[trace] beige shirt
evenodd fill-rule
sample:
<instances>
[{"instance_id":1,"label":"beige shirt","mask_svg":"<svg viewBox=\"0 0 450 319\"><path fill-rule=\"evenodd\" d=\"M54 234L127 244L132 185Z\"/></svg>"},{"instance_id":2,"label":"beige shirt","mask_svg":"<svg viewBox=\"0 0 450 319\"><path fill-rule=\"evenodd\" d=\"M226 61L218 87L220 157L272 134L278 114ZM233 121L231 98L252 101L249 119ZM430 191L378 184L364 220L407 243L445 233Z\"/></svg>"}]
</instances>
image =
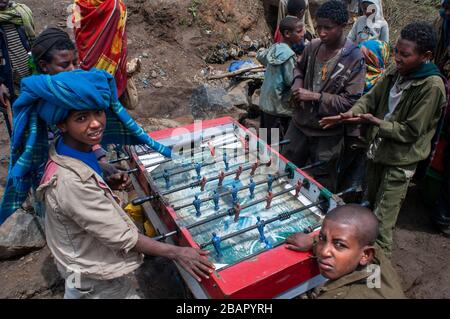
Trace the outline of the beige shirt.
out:
<instances>
[{"instance_id":1,"label":"beige shirt","mask_svg":"<svg viewBox=\"0 0 450 319\"><path fill-rule=\"evenodd\" d=\"M43 178L37 192L38 199L45 202L46 209L45 226L47 243L59 267L69 273L74 271L93 279L107 280L123 276L137 269L142 262L142 255L130 250L136 246L138 238L138 230L133 222L120 206L120 202L100 176L94 172L91 168L79 160L65 156L58 156L53 144L50 149L50 158Z\"/></svg>"}]
</instances>

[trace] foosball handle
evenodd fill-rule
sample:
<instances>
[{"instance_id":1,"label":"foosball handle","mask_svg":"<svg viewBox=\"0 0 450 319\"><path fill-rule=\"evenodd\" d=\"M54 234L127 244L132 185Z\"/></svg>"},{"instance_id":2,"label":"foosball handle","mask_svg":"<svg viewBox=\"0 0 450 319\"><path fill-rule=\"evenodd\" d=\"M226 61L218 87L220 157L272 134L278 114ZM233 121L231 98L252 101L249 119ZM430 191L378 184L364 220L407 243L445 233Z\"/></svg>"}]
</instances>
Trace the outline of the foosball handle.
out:
<instances>
[{"instance_id":1,"label":"foosball handle","mask_svg":"<svg viewBox=\"0 0 450 319\"><path fill-rule=\"evenodd\" d=\"M137 198L131 201L131 202L134 206L138 206L141 205L146 202L152 200L156 198L156 196L147 196L145 197Z\"/></svg>"}]
</instances>

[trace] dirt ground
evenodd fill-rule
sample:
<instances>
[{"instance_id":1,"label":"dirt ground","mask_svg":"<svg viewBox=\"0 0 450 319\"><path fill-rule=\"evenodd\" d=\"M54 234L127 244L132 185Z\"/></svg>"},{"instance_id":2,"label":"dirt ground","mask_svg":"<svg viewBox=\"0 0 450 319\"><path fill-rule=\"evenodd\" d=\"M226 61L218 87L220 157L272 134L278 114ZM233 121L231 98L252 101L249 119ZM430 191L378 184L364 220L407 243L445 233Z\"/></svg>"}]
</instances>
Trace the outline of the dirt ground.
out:
<instances>
[{"instance_id":1,"label":"dirt ground","mask_svg":"<svg viewBox=\"0 0 450 319\"><path fill-rule=\"evenodd\" d=\"M154 118L174 120L184 124L193 120L188 108L188 101L193 91L202 81L202 73L210 69L204 59L218 43L237 43L247 34L252 40L265 41L268 30L261 2L257 0L191 0L187 1L173 0L127 0L129 14L128 26L129 58L141 57L142 69L136 81L140 96L140 105L131 115L145 123L151 123ZM412 186L400 214L395 233L395 244L393 256L393 263L401 278L406 295L411 298L450 298L450 239L439 234L432 224L430 218L431 210L424 205L419 187ZM48 247L18 259L0 262L0 298L61 298L64 290L63 283L58 276ZM136 284L146 298L184 298L188 295L172 263L162 258L148 257L136 275ZM402 26L408 22L420 20L433 21L438 0L385 0L385 15L391 27L391 40L395 40ZM20 0L33 10L38 31L49 25L66 26L66 9L72 0ZM8 140L4 124L0 122L0 197L3 192L8 163ZM225 69L224 65L213 65L218 69Z\"/></svg>"}]
</instances>

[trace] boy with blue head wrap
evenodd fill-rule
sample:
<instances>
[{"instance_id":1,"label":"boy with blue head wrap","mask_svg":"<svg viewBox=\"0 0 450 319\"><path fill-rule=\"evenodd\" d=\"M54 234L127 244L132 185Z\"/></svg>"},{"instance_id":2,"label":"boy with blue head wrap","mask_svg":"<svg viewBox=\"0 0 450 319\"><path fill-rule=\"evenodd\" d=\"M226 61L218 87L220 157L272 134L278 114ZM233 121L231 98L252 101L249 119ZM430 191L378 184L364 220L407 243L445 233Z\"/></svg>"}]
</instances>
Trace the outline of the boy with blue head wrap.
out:
<instances>
[{"instance_id":1,"label":"boy with blue head wrap","mask_svg":"<svg viewBox=\"0 0 450 319\"><path fill-rule=\"evenodd\" d=\"M203 251L160 243L141 235L104 180L92 151L92 146L98 144L145 144L167 157L173 156L171 149L153 140L129 115L118 101L114 79L108 72L93 69L88 71L79 70L51 75L37 75L24 79L22 83L22 93L13 106L14 116L14 130L11 145L11 157L6 188L0 211L1 223L21 205L31 189L37 189L37 198L46 204L45 228L47 242L62 275L66 280L66 298L126 298L137 296L125 276L139 267L142 260L142 253L168 257L175 260L198 280L202 277L207 277L212 268ZM49 147L47 131L49 125L57 125L62 135ZM78 277L74 285L69 285L73 273ZM85 289L91 293L84 294Z\"/></svg>"}]
</instances>

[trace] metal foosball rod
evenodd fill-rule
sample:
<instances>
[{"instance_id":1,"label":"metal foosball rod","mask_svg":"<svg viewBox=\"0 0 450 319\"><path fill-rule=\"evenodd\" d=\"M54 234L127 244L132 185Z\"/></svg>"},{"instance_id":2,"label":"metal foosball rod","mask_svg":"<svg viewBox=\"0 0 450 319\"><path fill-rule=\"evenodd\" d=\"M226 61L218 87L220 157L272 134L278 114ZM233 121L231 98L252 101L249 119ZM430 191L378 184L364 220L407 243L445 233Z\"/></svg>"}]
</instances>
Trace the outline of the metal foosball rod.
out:
<instances>
[{"instance_id":1,"label":"metal foosball rod","mask_svg":"<svg viewBox=\"0 0 450 319\"><path fill-rule=\"evenodd\" d=\"M173 160L169 158L161 161L150 164L148 164L144 165L144 168L147 168L162 164L172 161ZM140 169L139 168L135 168L125 171L125 172L129 174L132 173L136 172Z\"/></svg>"},{"instance_id":2,"label":"metal foosball rod","mask_svg":"<svg viewBox=\"0 0 450 319\"><path fill-rule=\"evenodd\" d=\"M230 209L225 212L217 215L212 216L198 222L189 225L184 228L189 230L196 227L215 220L221 218L228 216L234 216L234 209ZM323 200L317 201L311 204L295 210L285 213L281 213L272 219L278 220L281 215L286 216L290 216L285 219L289 219L291 215L311 208L322 204L327 202L327 198ZM178 230L176 230L171 232L157 236L151 238L157 240L163 240L178 234ZM358 191L359 187L352 187L348 189L336 194L336 196L341 196L353 192ZM312 227L315 229L322 224L317 224L319 225ZM307 230L312 231L311 227L308 227ZM264 222L267 224L269 220Z\"/></svg>"},{"instance_id":3,"label":"metal foosball rod","mask_svg":"<svg viewBox=\"0 0 450 319\"><path fill-rule=\"evenodd\" d=\"M184 228L191 229L202 225L221 218L228 216L235 216L236 220L236 215L240 213L240 211L247 208L258 204L264 202L268 201L268 196L254 201L244 205L240 206L238 202L235 206L229 209L225 212L220 214L214 215L194 223L189 225ZM275 197L280 196L293 190L296 190L297 197L302 185L300 181L299 181L296 186L287 189L275 194L271 194L269 191L270 201Z\"/></svg>"},{"instance_id":4,"label":"metal foosball rod","mask_svg":"<svg viewBox=\"0 0 450 319\"><path fill-rule=\"evenodd\" d=\"M291 172L285 172L287 173L277 174L274 178L275 180L288 176ZM188 203L183 205L174 207L174 210L179 210L187 207L192 206L192 203ZM219 197L223 197L232 194L233 190L229 190L221 193L219 193ZM200 200L202 203L205 202L209 201L214 199L214 196L210 196ZM255 187L263 184L267 184L267 181L263 180L255 183L254 184ZM242 191L247 189L250 188L250 185L245 185L238 189L238 191Z\"/></svg>"},{"instance_id":5,"label":"metal foosball rod","mask_svg":"<svg viewBox=\"0 0 450 319\"><path fill-rule=\"evenodd\" d=\"M160 196L156 195L151 195L153 196L149 196L138 198L132 201L132 204L138 206L136 205L141 205L146 202L150 200L152 200ZM323 163L324 162L320 161L301 168L299 169L304 171L310 169L310 168L322 165ZM279 178L289 175L288 173L284 173L282 174L277 174L275 177L276 179ZM254 184L258 185L266 183L266 181L262 181ZM248 185L247 185L240 189L244 189L248 188ZM192 203L188 204L186 204L187 206L185 207L192 205ZM138 169L132 169L134 170L129 170L131 171L135 171ZM206 201L212 199L212 198L208 199L203 201ZM250 174L253 175L254 171ZM229 174L227 175L231 175L233 174ZM198 183L200 182L196 182L194 183ZM182 209L180 208L178 207L178 209Z\"/></svg>"},{"instance_id":6,"label":"metal foosball rod","mask_svg":"<svg viewBox=\"0 0 450 319\"><path fill-rule=\"evenodd\" d=\"M151 167L162 164L172 161L172 158L168 158L161 161L155 163L144 165L145 168ZM118 162L122 160L127 160L131 158L129 156L118 159L109 162L110 164ZM173 173L170 175L180 174L193 169L191 168L187 168L185 169L178 171L180 172ZM136 169L131 169L125 172L129 173L133 173L138 171L138 168L134 168ZM144 152L138 152L137 155L143 155L148 154L150 153ZM210 163L202 164L202 166L205 166L215 164L215 162ZM248 149L247 149L244 154L240 156L244 156L249 153ZM162 175L157 177L153 179L156 179L161 178L164 176ZM224 143L220 145L227 145L232 143ZM202 150L201 152L194 153L194 155L203 152ZM194 163L188 163L188 165L192 165ZM237 142L237 139L233 140Z\"/></svg>"},{"instance_id":7,"label":"metal foosball rod","mask_svg":"<svg viewBox=\"0 0 450 319\"><path fill-rule=\"evenodd\" d=\"M228 216L233 216L235 213L233 209L230 209L225 212L220 214L209 217L205 219L186 226L184 227L189 230L191 229L207 223L215 220L221 218ZM163 240L169 237L176 235L179 231L174 231L154 237L152 237L152 239L157 240ZM290 173L283 173L278 176L274 177L277 179L277 178L281 178L288 175ZM258 184L263 184L268 183L265 181L260 181L262 182L258 182ZM294 189L289 189L290 192ZM229 192L225 192L227 193L231 193L231 191ZM192 205L193 204L189 204L188 206ZM224 193L220 194L223 195ZM262 200L265 201L266 199Z\"/></svg>"},{"instance_id":8,"label":"metal foosball rod","mask_svg":"<svg viewBox=\"0 0 450 319\"><path fill-rule=\"evenodd\" d=\"M274 217L264 221L264 225L272 223L276 221L283 221L289 219L293 215L312 208L325 203L329 200L327 199L322 199L303 207L287 212L281 213ZM247 232L258 228L258 225L254 225L248 227L232 233L221 237L221 241L235 237ZM348 193L353 192L358 188L356 187L352 187L337 194L337 196L341 196ZM199 247L203 249L208 246L213 244L212 240L205 243L200 244ZM303 217L306 218L307 216Z\"/></svg>"},{"instance_id":9,"label":"metal foosball rod","mask_svg":"<svg viewBox=\"0 0 450 319\"><path fill-rule=\"evenodd\" d=\"M179 187L178 188L162 192L162 195L166 195L181 191L185 189L190 188L201 186L203 188L206 183L232 175L237 173L240 172L252 169L252 171L255 167L264 166L262 165L270 166L272 161L270 160L266 163L256 163L249 166L244 167L243 169L241 165L239 168L234 171L227 172L222 174L219 174L219 176L207 178L203 177L202 180L190 183L190 184Z\"/></svg>"},{"instance_id":10,"label":"metal foosball rod","mask_svg":"<svg viewBox=\"0 0 450 319\"><path fill-rule=\"evenodd\" d=\"M188 167L184 169L180 170L170 173L170 176L177 175L196 169L195 165L200 164L201 166L201 168L212 165L217 164L217 162L215 161L213 162L204 164L202 163L193 163L189 164L194 166L191 167ZM164 178L163 174L159 174L161 175L154 176L153 179L156 180L162 178ZM238 157L247 155L249 152L247 149L243 154L238 156ZM245 163L246 162L242 162L238 163L235 163L235 165L237 165Z\"/></svg>"},{"instance_id":11,"label":"metal foosball rod","mask_svg":"<svg viewBox=\"0 0 450 319\"><path fill-rule=\"evenodd\" d=\"M227 216L231 216L235 215L235 209L230 207L226 212L205 218L205 219L186 226L184 227L188 230L210 222ZM286 190L282 191L282 194L295 190L297 197L303 184L299 180L295 186ZM158 240L162 240L177 234L177 230L172 232L155 237L152 239ZM289 175L291 173L284 173L274 178L278 179ZM267 183L267 181L258 182L258 185ZM268 199L258 200L258 204L267 200ZM189 204L185 207L192 205L193 204ZM227 194L232 192L228 191ZM247 187L241 189L249 188ZM252 204L257 204L256 202ZM272 198L276 196L272 196ZM223 195L224 193L220 194ZM249 207L252 205L248 206Z\"/></svg>"},{"instance_id":12,"label":"metal foosball rod","mask_svg":"<svg viewBox=\"0 0 450 319\"><path fill-rule=\"evenodd\" d=\"M172 161L172 158L168 158L161 161L155 163L144 165L145 168L151 167L162 164ZM182 174L183 173L192 170L192 169L193 168L189 167L181 170L171 174L170 175ZM290 143L290 139L285 139L287 140L283 140L278 143L272 144L272 146L284 145ZM128 160L131 157L127 156L119 159L113 160L108 162L111 164L124 160ZM138 171L138 167L133 169L127 170L126 173L130 174ZM246 152L245 150L244 154L238 156L244 156L250 153L248 147L246 147ZM214 162L203 164L200 166L207 166L215 164L215 160ZM239 139L235 139L233 143L229 143L219 144L220 145L227 145L232 144ZM154 177L154 179L159 179L165 177L162 175L160 176ZM308 167L308 166L303 169L306 169L314 167L316 166L314 166ZM141 155L145 154L149 153L141 152ZM228 167L226 160L225 163L226 167ZM316 165L320 162L313 164L311 165ZM238 163L234 165L242 164L243 163ZM190 166L194 163L189 163ZM323 164L322 163L321 161L319 165ZM196 152L199 153L201 152Z\"/></svg>"},{"instance_id":13,"label":"metal foosball rod","mask_svg":"<svg viewBox=\"0 0 450 319\"><path fill-rule=\"evenodd\" d=\"M271 191L268 191L270 199L270 201L265 209L270 208L270 202L275 198L290 192L294 190L296 191L296 198L299 195L302 185L301 181L299 180L296 185L283 190L276 193L272 193ZM235 211L235 213L239 213L240 211L255 205L259 204L263 202L268 202L268 198L266 197L267 198L262 198L243 205L239 205L239 207L235 207L231 208ZM236 211L236 210L240 210L237 212Z\"/></svg>"}]
</instances>

